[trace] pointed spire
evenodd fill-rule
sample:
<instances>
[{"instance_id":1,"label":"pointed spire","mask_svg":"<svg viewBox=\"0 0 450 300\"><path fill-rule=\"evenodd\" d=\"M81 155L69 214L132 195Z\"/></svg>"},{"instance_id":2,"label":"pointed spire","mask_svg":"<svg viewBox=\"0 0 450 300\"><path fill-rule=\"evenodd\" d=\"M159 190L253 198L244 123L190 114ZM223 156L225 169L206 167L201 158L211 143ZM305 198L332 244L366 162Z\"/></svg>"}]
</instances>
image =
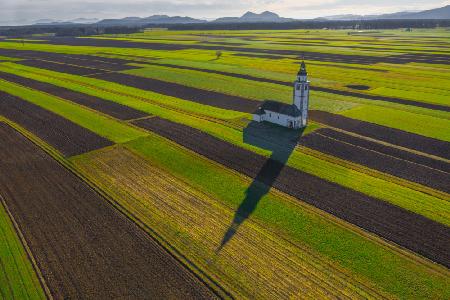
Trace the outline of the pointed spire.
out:
<instances>
[{"instance_id":1,"label":"pointed spire","mask_svg":"<svg viewBox=\"0 0 450 300\"><path fill-rule=\"evenodd\" d=\"M302 61L300 71L299 69L298 76L305 76L307 75L306 66L304 61Z\"/></svg>"}]
</instances>

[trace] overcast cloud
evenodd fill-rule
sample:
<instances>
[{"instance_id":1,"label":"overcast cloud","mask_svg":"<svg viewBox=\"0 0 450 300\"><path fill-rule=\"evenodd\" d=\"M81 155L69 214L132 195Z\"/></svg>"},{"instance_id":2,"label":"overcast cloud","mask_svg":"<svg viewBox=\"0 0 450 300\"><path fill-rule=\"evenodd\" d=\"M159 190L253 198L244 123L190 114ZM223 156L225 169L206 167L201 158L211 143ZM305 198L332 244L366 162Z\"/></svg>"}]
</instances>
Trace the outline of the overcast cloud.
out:
<instances>
[{"instance_id":1,"label":"overcast cloud","mask_svg":"<svg viewBox=\"0 0 450 300\"><path fill-rule=\"evenodd\" d=\"M0 0L0 25L9 25L30 23L40 19L69 20L77 18L120 18L130 16L146 17L155 14L162 14L188 16L209 19L226 16L239 16L248 11L261 12L267 10L273 11L284 17L307 19L323 16L339 14L373 14L388 13L400 11L424 10L444 6L450 4L450 0L369 0L365 1L351 0L243 0L239 1L219 0L93 0Z\"/></svg>"}]
</instances>

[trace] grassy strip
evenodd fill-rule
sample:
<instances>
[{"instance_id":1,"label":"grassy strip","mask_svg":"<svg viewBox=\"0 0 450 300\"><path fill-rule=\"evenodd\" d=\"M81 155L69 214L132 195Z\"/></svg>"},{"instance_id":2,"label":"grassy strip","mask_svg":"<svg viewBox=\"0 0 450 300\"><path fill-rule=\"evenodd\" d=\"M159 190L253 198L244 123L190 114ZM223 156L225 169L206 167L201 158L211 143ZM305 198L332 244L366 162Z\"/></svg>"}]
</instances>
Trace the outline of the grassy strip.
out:
<instances>
[{"instance_id":1,"label":"grassy strip","mask_svg":"<svg viewBox=\"0 0 450 300\"><path fill-rule=\"evenodd\" d=\"M99 114L95 112L59 98L40 92L26 88L22 86L5 81L0 80L0 90L8 93L40 106L59 115L112 141L118 143L123 143L146 135L146 133L128 125Z\"/></svg>"},{"instance_id":2,"label":"grassy strip","mask_svg":"<svg viewBox=\"0 0 450 300\"><path fill-rule=\"evenodd\" d=\"M0 198L0 298L5 299L46 299L46 296L41 286L38 278L27 255L25 250L22 245L13 225L3 205L3 202Z\"/></svg>"},{"instance_id":3,"label":"grassy strip","mask_svg":"<svg viewBox=\"0 0 450 300\"><path fill-rule=\"evenodd\" d=\"M425 216L435 221L450 225L450 208L440 199L421 192L421 189L415 190L407 181L401 180L395 183L380 178L374 177L372 173L365 174L363 170L356 170L303 153L295 150L288 161L288 165L309 173L391 203ZM199 129L231 143L265 156L270 156L271 152L248 144L243 142L243 131L225 126L215 121L211 122L202 118L191 116L179 111L165 108L135 98L122 92L118 95L120 85L113 84L115 90L110 90L106 84L102 85L92 80L91 86L77 85L78 80L91 80L80 76L68 75L61 75L64 79L69 77L71 81L58 80L60 74L55 72L48 72L53 76L58 75L56 79L50 78L21 71L14 71L19 75L60 85L108 100L113 101L177 122Z\"/></svg>"},{"instance_id":4,"label":"grassy strip","mask_svg":"<svg viewBox=\"0 0 450 300\"><path fill-rule=\"evenodd\" d=\"M256 219L267 227L289 240L312 249L336 262L342 267L347 269L359 277L365 278L387 292L402 298L443 297L450 296L449 282L445 275L447 271L442 269L438 272L430 269L431 265L416 257L406 257L383 246L371 239L362 238L359 234L330 222L322 216L315 214L294 202L284 200L270 193L261 199L252 215ZM180 178L195 188L221 200L225 205L235 210L243 199L250 183L250 179L244 179L236 174L180 148L161 138L151 135L147 137L127 143L127 147L143 155L153 163Z\"/></svg>"},{"instance_id":5,"label":"grassy strip","mask_svg":"<svg viewBox=\"0 0 450 300\"><path fill-rule=\"evenodd\" d=\"M365 121L410 132L450 142L450 120L430 117L417 114L373 106L362 106L340 113L343 115L348 117Z\"/></svg>"}]
</instances>

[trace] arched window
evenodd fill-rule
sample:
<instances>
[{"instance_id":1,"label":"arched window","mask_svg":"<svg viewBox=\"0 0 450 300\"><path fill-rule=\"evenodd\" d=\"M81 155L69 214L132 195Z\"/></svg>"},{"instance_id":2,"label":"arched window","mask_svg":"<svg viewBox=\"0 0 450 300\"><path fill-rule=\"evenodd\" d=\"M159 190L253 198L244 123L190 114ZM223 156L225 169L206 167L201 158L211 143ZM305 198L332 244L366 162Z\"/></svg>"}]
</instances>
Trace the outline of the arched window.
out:
<instances>
[{"instance_id":1,"label":"arched window","mask_svg":"<svg viewBox=\"0 0 450 300\"><path fill-rule=\"evenodd\" d=\"M305 87L305 91L308 90L308 86L306 85Z\"/></svg>"}]
</instances>

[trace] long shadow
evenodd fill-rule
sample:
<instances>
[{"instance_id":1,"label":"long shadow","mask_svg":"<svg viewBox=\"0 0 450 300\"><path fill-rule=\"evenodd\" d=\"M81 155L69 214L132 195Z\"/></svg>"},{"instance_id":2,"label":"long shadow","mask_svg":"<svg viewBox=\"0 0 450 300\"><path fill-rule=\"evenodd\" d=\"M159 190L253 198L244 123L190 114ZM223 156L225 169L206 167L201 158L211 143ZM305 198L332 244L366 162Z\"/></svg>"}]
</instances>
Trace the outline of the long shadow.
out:
<instances>
[{"instance_id":1,"label":"long shadow","mask_svg":"<svg viewBox=\"0 0 450 300\"><path fill-rule=\"evenodd\" d=\"M234 235L239 227L255 210L259 202L270 190L295 148L305 129L295 130L289 129L267 123L263 123L251 122L244 130L243 138L245 143L264 149L271 151L271 156L265 162L251 184L245 192L245 197L238 208L235 214L232 222L225 234L217 251L218 252L227 244Z\"/></svg>"}]
</instances>

